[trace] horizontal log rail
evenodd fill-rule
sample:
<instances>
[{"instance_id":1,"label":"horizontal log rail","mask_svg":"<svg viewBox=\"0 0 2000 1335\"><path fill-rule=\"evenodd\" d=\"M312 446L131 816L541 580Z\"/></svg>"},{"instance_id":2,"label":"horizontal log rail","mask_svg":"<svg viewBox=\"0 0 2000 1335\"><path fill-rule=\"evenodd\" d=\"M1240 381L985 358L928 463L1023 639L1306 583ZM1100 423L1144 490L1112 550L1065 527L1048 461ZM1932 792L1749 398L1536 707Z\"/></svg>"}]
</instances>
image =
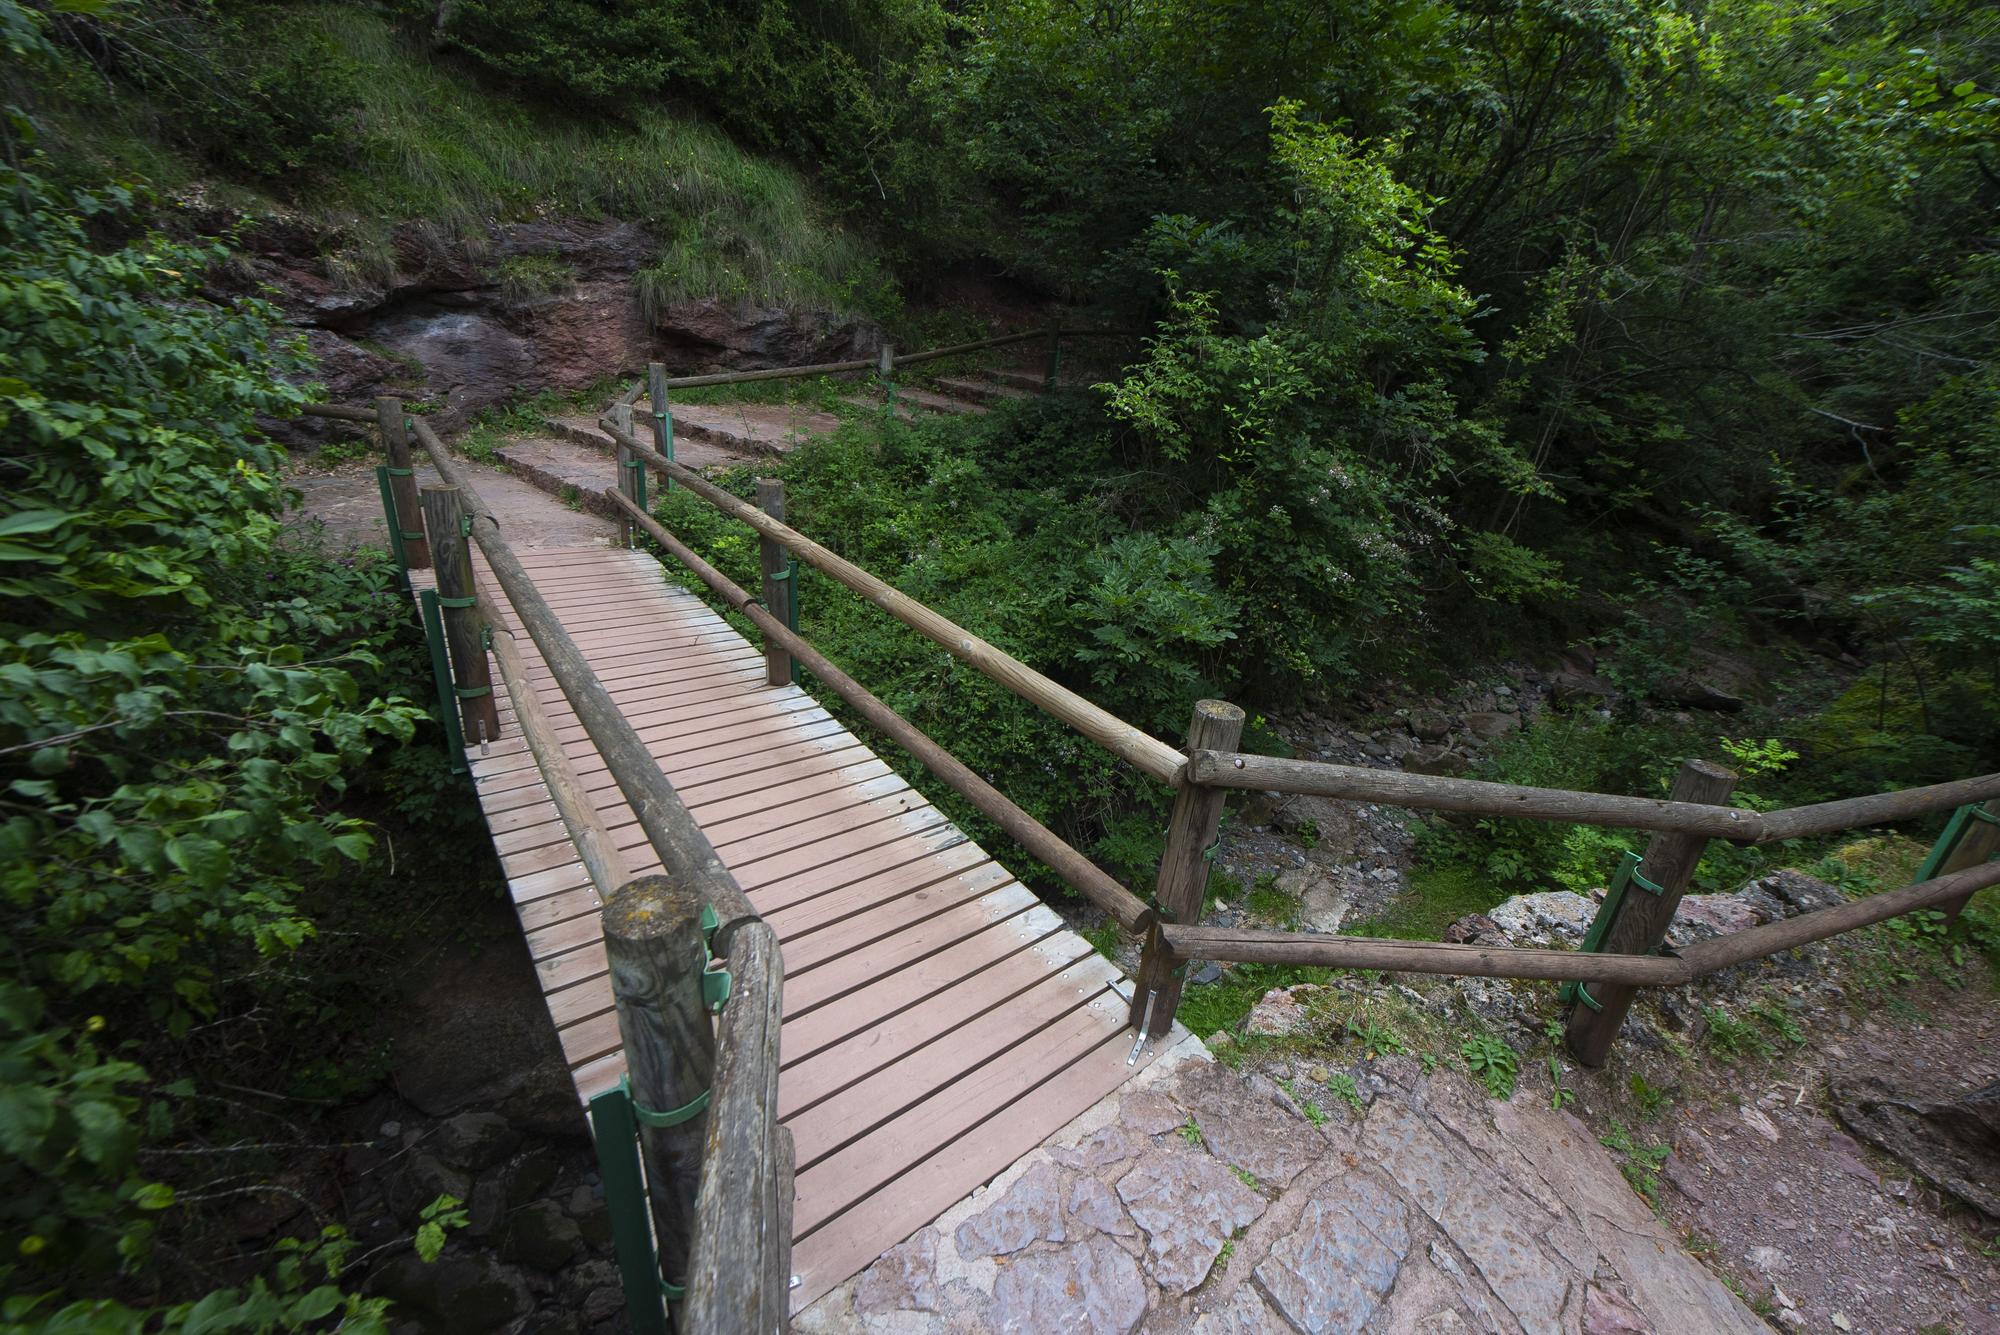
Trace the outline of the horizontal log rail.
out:
<instances>
[{"instance_id":1,"label":"horizontal log rail","mask_svg":"<svg viewBox=\"0 0 2000 1335\"><path fill-rule=\"evenodd\" d=\"M1684 961L1670 957L1597 954L1566 950L1484 946L1270 931L1161 924L1159 931L1175 964L1195 960L1316 966L1462 976L1567 981L1610 981L1642 986L1661 986L1687 982L1691 976Z\"/></svg>"},{"instance_id":2,"label":"horizontal log rail","mask_svg":"<svg viewBox=\"0 0 2000 1335\"><path fill-rule=\"evenodd\" d=\"M1178 751L1059 684L871 574L721 488L700 473L670 460L606 418L598 426L636 457L732 517L746 523L816 569L860 595L978 671L1160 782L1178 786L1187 762Z\"/></svg>"},{"instance_id":3,"label":"horizontal log rail","mask_svg":"<svg viewBox=\"0 0 2000 1335\"><path fill-rule=\"evenodd\" d=\"M302 415L327 419L369 424L373 424L378 420L375 410L338 405L316 404L306 404L301 407Z\"/></svg>"},{"instance_id":4,"label":"horizontal log rail","mask_svg":"<svg viewBox=\"0 0 2000 1335\"><path fill-rule=\"evenodd\" d=\"M500 670L521 734L526 741L552 799L602 902L632 879L629 866L567 756L528 673L528 669L515 642L516 632L496 602L476 589L477 612L491 630L491 652Z\"/></svg>"},{"instance_id":5,"label":"horizontal log rail","mask_svg":"<svg viewBox=\"0 0 2000 1335\"><path fill-rule=\"evenodd\" d=\"M1176 962L1204 960L1386 970L1413 973L1555 981L1610 982L1649 987L1681 985L1728 967L1826 939L1967 896L2000 883L2000 862L1993 862L1895 890L1754 927L1692 945L1675 955L1621 955L1559 950L1451 944L1162 924L1158 930Z\"/></svg>"},{"instance_id":6,"label":"horizontal log rail","mask_svg":"<svg viewBox=\"0 0 2000 1335\"><path fill-rule=\"evenodd\" d=\"M756 917L755 910L635 731L623 715L501 534L499 523L429 426L416 418L415 431L444 482L458 488L472 521L470 537L478 544L498 582L584 728L605 759L608 768L669 875L716 907L725 920Z\"/></svg>"},{"instance_id":7,"label":"horizontal log rail","mask_svg":"<svg viewBox=\"0 0 2000 1335\"><path fill-rule=\"evenodd\" d=\"M418 419L415 432L445 483L458 488L472 532L496 580L628 802L673 884L698 903L713 905L722 922L712 945L726 959L735 981L715 1035L715 1060L698 1182L693 1236L688 1252L686 1329L699 1332L782 1331L787 1323L793 1162L790 1134L776 1120L783 968L776 934L762 919L510 548L495 518L429 426ZM622 863L565 760L542 769L593 879L617 875ZM534 703L523 665L511 644L498 654L532 751L539 750L527 719L537 715L543 741L555 741ZM621 1001L620 1026L629 1052L634 1023L646 1032L660 1023L650 1008L633 1014ZM505 622L497 620L496 649L507 636ZM657 1153L647 1152L656 1171L666 1171ZM488 617L499 610L486 600Z\"/></svg>"},{"instance_id":8,"label":"horizontal log rail","mask_svg":"<svg viewBox=\"0 0 2000 1335\"><path fill-rule=\"evenodd\" d=\"M1765 813L1696 803L1541 788L1257 755L1201 750L1190 757L1189 780L1207 786L1321 796L1486 816L1553 821L1695 835L1752 845L1898 821L2000 796L2000 773L1875 795Z\"/></svg>"},{"instance_id":9,"label":"horizontal log rail","mask_svg":"<svg viewBox=\"0 0 2000 1335\"><path fill-rule=\"evenodd\" d=\"M1135 934L1143 933L1154 915L1142 900L971 770L968 766L839 668L749 594L697 554L622 493L608 491L606 497L628 513L632 521L720 596L728 605L751 620L767 641L777 644L880 731L920 761L930 771L1056 873L1076 891Z\"/></svg>"},{"instance_id":10,"label":"horizontal log rail","mask_svg":"<svg viewBox=\"0 0 2000 1335\"><path fill-rule=\"evenodd\" d=\"M734 372L721 372L666 379L666 390L685 389L774 380L857 373L885 369L882 357ZM886 369L914 365L1002 346L1048 338L1131 337L1130 331L1069 329L1049 327L910 353L888 355ZM647 393L643 382L622 394L617 402L634 404Z\"/></svg>"}]
</instances>

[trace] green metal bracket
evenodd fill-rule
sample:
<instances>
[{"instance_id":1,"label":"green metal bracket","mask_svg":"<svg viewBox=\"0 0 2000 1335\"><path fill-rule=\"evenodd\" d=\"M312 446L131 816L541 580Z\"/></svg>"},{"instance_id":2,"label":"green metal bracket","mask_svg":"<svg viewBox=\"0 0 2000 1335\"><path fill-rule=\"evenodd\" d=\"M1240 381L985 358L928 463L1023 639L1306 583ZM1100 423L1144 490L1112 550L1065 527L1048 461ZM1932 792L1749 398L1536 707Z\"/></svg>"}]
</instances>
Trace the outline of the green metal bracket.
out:
<instances>
[{"instance_id":1,"label":"green metal bracket","mask_svg":"<svg viewBox=\"0 0 2000 1335\"><path fill-rule=\"evenodd\" d=\"M1986 810L1983 804L1974 803L1961 806L1955 810L1916 874L1915 881L1921 882L1933 879L1964 837L1973 823L1979 821L2000 825L2000 817Z\"/></svg>"},{"instance_id":2,"label":"green metal bracket","mask_svg":"<svg viewBox=\"0 0 2000 1335\"><path fill-rule=\"evenodd\" d=\"M405 545L405 538L399 524L391 480L392 470L385 466L378 466L376 473L393 555L407 587L409 566Z\"/></svg>"},{"instance_id":3,"label":"green metal bracket","mask_svg":"<svg viewBox=\"0 0 2000 1335\"><path fill-rule=\"evenodd\" d=\"M441 719L446 732L452 773L463 774L470 770L465 757L465 745L456 704L457 690L449 671L439 598L435 591L427 589L420 592L420 607L430 654Z\"/></svg>"},{"instance_id":4,"label":"green metal bracket","mask_svg":"<svg viewBox=\"0 0 2000 1335\"><path fill-rule=\"evenodd\" d=\"M704 951L704 967L701 977L702 998L705 1007L713 1013L720 1013L729 998L733 983L733 977L726 968L720 968L711 948L720 924L714 905L705 905L700 916L700 922Z\"/></svg>"},{"instance_id":5,"label":"green metal bracket","mask_svg":"<svg viewBox=\"0 0 2000 1335\"><path fill-rule=\"evenodd\" d=\"M589 1109L622 1286L626 1299L627 1315L635 1335L665 1335L668 1330L662 1281L648 1219L637 1139L638 1129L633 1103L623 1083L591 1099Z\"/></svg>"},{"instance_id":6,"label":"green metal bracket","mask_svg":"<svg viewBox=\"0 0 2000 1335\"><path fill-rule=\"evenodd\" d=\"M801 584L799 577L800 566L796 557L789 557L785 577L790 581L786 615L787 628L795 634L799 634L800 618ZM800 684L801 670L795 657L791 662L791 678L795 686Z\"/></svg>"},{"instance_id":7,"label":"green metal bracket","mask_svg":"<svg viewBox=\"0 0 2000 1335\"><path fill-rule=\"evenodd\" d=\"M667 1128L684 1124L702 1113L709 1105L711 1091L705 1090L688 1103L679 1108L663 1112L645 1108L631 1096L629 1075L620 1077L620 1087L626 1094L637 1120L644 1125L660 1128Z\"/></svg>"},{"instance_id":8,"label":"green metal bracket","mask_svg":"<svg viewBox=\"0 0 2000 1335\"><path fill-rule=\"evenodd\" d=\"M675 460L674 424L670 405L663 402L654 413L656 445L662 455L670 461ZM664 483L665 490L671 491L674 485L672 478L668 476ZM640 503L644 505L642 473L642 491Z\"/></svg>"},{"instance_id":9,"label":"green metal bracket","mask_svg":"<svg viewBox=\"0 0 2000 1335\"><path fill-rule=\"evenodd\" d=\"M1663 887L1642 875L1639 869L1643 862L1641 855L1628 850L1622 856L1620 865L1580 948L1582 952L1595 953L1600 950L1603 939L1616 919L1626 890L1633 885L1656 896L1663 894ZM1594 1010L1602 1010L1601 1004L1591 997L1580 981L1562 983L1558 993L1567 1004L1581 1003Z\"/></svg>"}]
</instances>

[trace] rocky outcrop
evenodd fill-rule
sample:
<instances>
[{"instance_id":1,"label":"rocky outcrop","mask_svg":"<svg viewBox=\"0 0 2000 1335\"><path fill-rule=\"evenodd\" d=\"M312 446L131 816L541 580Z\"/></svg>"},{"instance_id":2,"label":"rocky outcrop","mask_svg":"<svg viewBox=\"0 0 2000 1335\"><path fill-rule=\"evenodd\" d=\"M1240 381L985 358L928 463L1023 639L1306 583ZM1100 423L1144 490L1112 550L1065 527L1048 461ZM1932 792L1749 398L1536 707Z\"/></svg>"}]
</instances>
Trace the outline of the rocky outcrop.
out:
<instances>
[{"instance_id":1,"label":"rocky outcrop","mask_svg":"<svg viewBox=\"0 0 2000 1335\"><path fill-rule=\"evenodd\" d=\"M1363 1061L1353 1071L1366 1111L1336 1099L1305 1056L1273 1049L1271 1074L1230 1071L1189 1040L987 1186L793 1319L802 1335L881 1331L898 1335L1059 1330L1125 1335L1137 1329L1208 1335L1271 1335L1307 1331L1562 1331L1582 1335L1679 1330L1755 1335L1764 1327L1718 1282L1685 1256L1582 1126L1525 1091L1507 1104L1488 1099L1461 1076L1401 1054Z\"/></svg>"},{"instance_id":2,"label":"rocky outcrop","mask_svg":"<svg viewBox=\"0 0 2000 1335\"><path fill-rule=\"evenodd\" d=\"M242 262L217 281L226 292L266 294L305 333L330 401L353 403L391 392L426 402L446 430L462 425L478 411L522 394L584 389L608 377L637 376L655 359L677 374L866 357L880 347L880 333L869 324L818 313L707 298L658 305L648 320L636 295L635 276L657 253L656 239L638 223L542 222L499 225L477 246L422 225L404 225L365 268L344 258L339 239L288 218L250 227ZM538 280L528 285L504 278L529 266ZM305 424L293 434L307 437L319 428Z\"/></svg>"},{"instance_id":3,"label":"rocky outcrop","mask_svg":"<svg viewBox=\"0 0 2000 1335\"><path fill-rule=\"evenodd\" d=\"M1917 1174L1993 1220L2000 1220L2000 1083L1992 1083L1960 1098L1936 1101L1913 1098L1874 1077L1832 1084L1829 1099L1841 1122L1856 1135L1894 1156Z\"/></svg>"}]
</instances>

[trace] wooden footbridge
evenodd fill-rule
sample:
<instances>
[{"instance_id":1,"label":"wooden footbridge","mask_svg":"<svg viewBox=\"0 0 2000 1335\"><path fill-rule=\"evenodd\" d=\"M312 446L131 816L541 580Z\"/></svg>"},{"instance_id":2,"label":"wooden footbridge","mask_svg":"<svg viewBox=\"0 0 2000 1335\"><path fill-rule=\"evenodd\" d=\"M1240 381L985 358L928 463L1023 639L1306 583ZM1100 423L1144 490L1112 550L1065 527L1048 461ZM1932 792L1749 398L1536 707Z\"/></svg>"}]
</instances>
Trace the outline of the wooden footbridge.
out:
<instances>
[{"instance_id":1,"label":"wooden footbridge","mask_svg":"<svg viewBox=\"0 0 2000 1335\"><path fill-rule=\"evenodd\" d=\"M1545 790L1239 754L1242 711L1201 701L1184 751L1131 727L787 526L775 483L751 505L674 461L670 391L686 383L892 368L971 347L897 359L673 381L660 368L605 414L607 498L624 518L624 546L515 551L440 440L396 401L310 412L378 423L391 460L380 476L391 533L423 609L447 724L464 753L566 1058L594 1121L634 1329L718 1331L783 1330L791 1313L866 1266L1129 1079L1169 1040L1185 967L1194 958L1562 980L1571 985L1570 1047L1586 1064L1601 1064L1637 988L1668 985L1897 915L1937 906L1950 914L2000 877L1999 775L1777 813L1728 807L1733 774L1693 760L1667 800ZM1423 808L1652 830L1644 857L1629 857L1583 952L1504 949L1199 927L1209 850L1229 788L1305 793ZM795 632L796 562L804 562L1171 788L1175 801L1151 904L1119 885L851 679ZM1754 844L1907 818L1959 808L1919 884L1661 955L1672 912L1709 838ZM801 668L1145 946L1139 978L1129 981L793 679ZM755 598L716 571L649 515L648 482L685 487L760 534L764 580ZM691 570L761 635L755 646L705 602L667 580L647 541ZM426 450L446 485L416 493L408 434Z\"/></svg>"}]
</instances>

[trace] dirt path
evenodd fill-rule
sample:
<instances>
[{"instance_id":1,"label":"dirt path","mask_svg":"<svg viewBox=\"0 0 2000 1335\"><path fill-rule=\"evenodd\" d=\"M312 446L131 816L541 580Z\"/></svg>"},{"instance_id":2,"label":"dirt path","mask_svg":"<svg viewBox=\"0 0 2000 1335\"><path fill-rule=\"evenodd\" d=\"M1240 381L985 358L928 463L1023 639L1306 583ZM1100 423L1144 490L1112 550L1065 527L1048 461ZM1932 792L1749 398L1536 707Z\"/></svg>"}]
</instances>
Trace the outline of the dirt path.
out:
<instances>
[{"instance_id":1,"label":"dirt path","mask_svg":"<svg viewBox=\"0 0 2000 1335\"><path fill-rule=\"evenodd\" d=\"M617 529L613 521L571 506L522 479L493 466L460 459L458 465L499 520L510 544L521 549L584 545L610 541ZM300 527L317 524L334 550L344 550L359 546L388 547L389 539L373 462L358 462L327 469L297 463L285 481L302 494L302 501L287 519ZM429 466L416 469L419 487L441 481Z\"/></svg>"},{"instance_id":2,"label":"dirt path","mask_svg":"<svg viewBox=\"0 0 2000 1335\"><path fill-rule=\"evenodd\" d=\"M1958 988L1928 979L1905 985L1898 1000L1861 1019L1838 1007L1815 1008L1800 1017L1807 1041L1774 1061L1712 1067L1713 1084L1667 1114L1664 1138L1674 1151L1663 1167L1662 1213L1709 1256L1710 1263L1779 1325L1801 1331L1950 1332L1954 1335L2000 1335L2000 1264L1977 1241L1976 1219L1913 1175L1909 1167L1849 1134L1842 1112L1873 1091L1920 1102L1958 1099L2000 1078L2000 1002L1985 967L1970 963Z\"/></svg>"}]
</instances>

